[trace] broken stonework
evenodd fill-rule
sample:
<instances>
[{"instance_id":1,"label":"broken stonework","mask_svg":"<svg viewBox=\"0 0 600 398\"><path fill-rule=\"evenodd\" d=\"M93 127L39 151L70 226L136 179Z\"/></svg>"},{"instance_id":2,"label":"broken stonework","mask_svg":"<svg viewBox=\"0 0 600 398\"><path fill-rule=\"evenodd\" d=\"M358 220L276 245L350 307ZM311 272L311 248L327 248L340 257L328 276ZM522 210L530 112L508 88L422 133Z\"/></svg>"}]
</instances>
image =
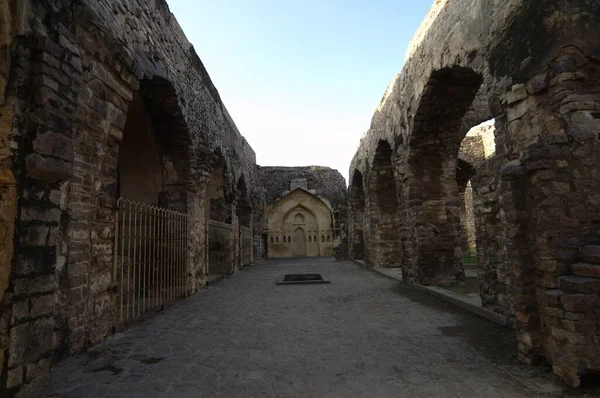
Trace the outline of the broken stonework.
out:
<instances>
[{"instance_id":1,"label":"broken stonework","mask_svg":"<svg viewBox=\"0 0 600 398\"><path fill-rule=\"evenodd\" d=\"M254 151L235 126L203 64L163 0L141 4L108 0L56 1L49 2L11 0L0 2L0 53L0 205L0 301L2 329L0 336L0 395L39 396L49 383L50 360L79 352L104 339L112 331L128 326L133 318L202 289L214 270L229 274L266 256L263 235L267 202L285 190L293 179L330 201L332 220L327 229L336 234L336 248L346 237L346 192L344 179L336 171L318 167L300 168L286 176L285 187L276 186L264 176L272 172L257 166ZM142 266L156 278L154 290L148 289L149 281L140 270ZM323 255L331 255L335 243L330 241Z\"/></svg>"},{"instance_id":2,"label":"broken stonework","mask_svg":"<svg viewBox=\"0 0 600 398\"><path fill-rule=\"evenodd\" d=\"M600 94L596 30L579 22L564 22L575 14L590 22L600 16L600 9L580 5L571 9L558 0L538 3L519 0L478 2L437 0L411 42L402 72L394 77L373 116L369 131L363 136L350 168L349 252L352 258L363 260L367 266L402 268L403 280L412 284L445 285L463 277L461 256L469 245L464 198L465 180L471 180L482 306L507 315L517 331L519 359L532 364L545 357L564 381L577 386L583 373L600 372L600 364L590 356L575 353L593 347L592 330L581 335L576 330L590 325L563 324L561 320L598 320L596 305L598 283L585 279L597 276L596 267L573 263L599 264L597 246L600 199L598 141ZM477 164L465 154L473 149L477 139L466 134L471 128L494 118L493 140L482 139L484 158ZM565 288L564 302L543 293Z\"/></svg>"}]
</instances>

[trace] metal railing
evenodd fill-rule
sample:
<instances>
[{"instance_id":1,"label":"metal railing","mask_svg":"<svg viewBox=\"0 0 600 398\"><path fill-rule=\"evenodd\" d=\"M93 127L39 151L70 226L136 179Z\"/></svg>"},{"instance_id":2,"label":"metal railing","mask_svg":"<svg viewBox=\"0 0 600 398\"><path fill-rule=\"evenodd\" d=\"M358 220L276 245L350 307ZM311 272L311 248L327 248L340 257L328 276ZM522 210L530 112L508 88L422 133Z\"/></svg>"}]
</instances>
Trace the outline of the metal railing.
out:
<instances>
[{"instance_id":1,"label":"metal railing","mask_svg":"<svg viewBox=\"0 0 600 398\"><path fill-rule=\"evenodd\" d=\"M209 220L208 225L208 275L227 275L233 273L235 265L234 252L234 238L233 225L213 220Z\"/></svg>"},{"instance_id":2,"label":"metal railing","mask_svg":"<svg viewBox=\"0 0 600 398\"><path fill-rule=\"evenodd\" d=\"M113 270L113 280L116 284L116 297L117 309L116 320L117 326L122 327L129 321L153 309L162 307L166 302L185 295L186 291L187 262L186 258L188 239L188 218L187 214L153 206L120 197L117 203L117 211L115 219L115 240Z\"/></svg>"},{"instance_id":3,"label":"metal railing","mask_svg":"<svg viewBox=\"0 0 600 398\"><path fill-rule=\"evenodd\" d=\"M253 250L252 243L252 232L251 228L240 226L240 265L243 266L247 265L251 263L253 254L252 251Z\"/></svg>"}]
</instances>

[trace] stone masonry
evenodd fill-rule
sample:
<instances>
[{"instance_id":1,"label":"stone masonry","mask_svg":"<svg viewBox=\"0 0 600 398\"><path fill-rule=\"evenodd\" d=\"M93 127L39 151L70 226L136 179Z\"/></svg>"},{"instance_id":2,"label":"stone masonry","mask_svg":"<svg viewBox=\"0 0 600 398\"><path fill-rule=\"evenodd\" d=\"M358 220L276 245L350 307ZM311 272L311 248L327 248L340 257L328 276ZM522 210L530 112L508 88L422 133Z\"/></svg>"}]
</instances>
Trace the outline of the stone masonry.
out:
<instances>
[{"instance_id":1,"label":"stone masonry","mask_svg":"<svg viewBox=\"0 0 600 398\"><path fill-rule=\"evenodd\" d=\"M544 358L553 363L555 372L571 385L577 385L590 374L600 372L599 364L585 355L597 346L596 336L598 285L586 282L586 299L569 292L564 301L546 304L547 292L568 285L571 292L581 291L568 274L585 246L597 244L600 209L598 174L600 114L600 48L597 41L600 6L597 2L548 0L537 2L522 0L498 1L436 0L409 46L406 64L388 87L350 167L350 253L371 266L402 267L405 282L444 286L461 277L461 256L464 239L461 223L462 194L466 176L471 180L483 306L510 316L519 340L518 357L525 363L536 363ZM494 118L494 149L489 138L482 137L485 157L479 164L469 163L463 151L472 148L473 137L464 137L471 128ZM573 301L578 301L577 319L592 322L585 326L563 322L561 311Z\"/></svg>"},{"instance_id":2,"label":"stone masonry","mask_svg":"<svg viewBox=\"0 0 600 398\"><path fill-rule=\"evenodd\" d=\"M547 360L564 381L576 387L598 372L600 289L597 272L600 226L600 71L598 37L600 3L583 0L566 2L559 0L436 0L410 45L405 66L388 87L350 167L349 192L339 172L323 167L282 168L257 166L254 151L238 131L202 63L163 0L0 0L0 353L0 396L37 397L49 386L52 362L100 342L117 327L118 297L125 293L116 276L118 252L116 223L123 197L160 209L161 214L186 216L186 238L178 251L184 275L183 298L205 287L210 264L219 256L229 259L229 273L263 256L264 211L292 186L302 186L331 203L338 256L364 260L366 266L401 267L405 282L444 286L461 278L466 226L465 191L471 181L482 301L486 307L509 316L517 334L519 359L527 364ZM471 128L493 118L496 124L486 131L467 135ZM163 255L176 252L167 242L173 236L159 235ZM137 218L127 219L134 231L126 240L139 242ZM221 241L210 237L215 225L227 232ZM159 225L163 234L171 224L166 215Z\"/></svg>"},{"instance_id":3,"label":"stone masonry","mask_svg":"<svg viewBox=\"0 0 600 398\"><path fill-rule=\"evenodd\" d=\"M0 205L0 396L31 397L40 395L49 385L52 362L66 355L77 353L99 342L116 329L127 325L117 322L119 309L129 314L130 304L116 299L137 286L141 298L140 283L150 281L136 266L145 255L160 253L166 259L179 252L177 259L183 282L181 297L193 294L206 285L209 269L217 254L227 258L229 274L262 257L261 234L267 195L284 190L265 184L265 172L256 165L255 153L235 126L207 72L164 0L137 1L119 0L0 0ZM345 236L346 188L342 177L330 169L314 167L298 170L298 176L304 176L334 204L339 236ZM187 216L183 248L161 243L152 248L151 239L174 239L173 214L180 220ZM151 223L139 213L120 213L123 201L135 201L140 209L155 208L161 216ZM223 227L227 241L212 241L211 224ZM133 270L134 283L119 278L117 270L126 266ZM115 220L128 221L129 233L123 228L118 236ZM125 257L125 242L141 256ZM164 268L164 280L171 280L170 268Z\"/></svg>"}]
</instances>

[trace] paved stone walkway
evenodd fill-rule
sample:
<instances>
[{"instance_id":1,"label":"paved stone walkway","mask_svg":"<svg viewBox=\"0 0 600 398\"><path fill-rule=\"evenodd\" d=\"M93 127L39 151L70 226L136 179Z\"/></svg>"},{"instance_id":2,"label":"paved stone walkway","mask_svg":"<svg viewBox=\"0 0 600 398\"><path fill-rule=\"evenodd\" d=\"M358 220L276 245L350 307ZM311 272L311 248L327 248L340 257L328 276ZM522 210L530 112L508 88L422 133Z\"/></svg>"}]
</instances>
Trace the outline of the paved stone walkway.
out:
<instances>
[{"instance_id":1,"label":"paved stone walkway","mask_svg":"<svg viewBox=\"0 0 600 398\"><path fill-rule=\"evenodd\" d=\"M246 268L239 273L185 300L90 349L84 354L66 359L54 367L52 388L48 397L376 397L523 397L536 395L505 371L519 368L512 357L515 350L511 332L388 278L350 263L323 259L300 259L283 261L272 261ZM284 273L320 273L333 282L329 285L275 286L276 279Z\"/></svg>"}]
</instances>

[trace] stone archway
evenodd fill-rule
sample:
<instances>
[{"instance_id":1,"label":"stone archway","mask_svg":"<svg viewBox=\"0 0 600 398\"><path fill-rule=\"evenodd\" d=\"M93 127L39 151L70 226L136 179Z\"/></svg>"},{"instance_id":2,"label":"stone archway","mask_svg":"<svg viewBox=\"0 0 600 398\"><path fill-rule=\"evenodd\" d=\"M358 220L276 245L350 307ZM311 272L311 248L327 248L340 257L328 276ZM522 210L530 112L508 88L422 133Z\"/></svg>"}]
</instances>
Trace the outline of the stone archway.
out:
<instances>
[{"instance_id":1,"label":"stone archway","mask_svg":"<svg viewBox=\"0 0 600 398\"><path fill-rule=\"evenodd\" d=\"M155 136L156 132L150 115L140 95L136 94L130 104L123 135L123 140L119 148L118 169L118 196L126 198L151 205L159 205L159 195L162 190L163 180L162 176L161 157Z\"/></svg>"},{"instance_id":2,"label":"stone archway","mask_svg":"<svg viewBox=\"0 0 600 398\"><path fill-rule=\"evenodd\" d=\"M407 218L410 224L410 233L406 238L409 243L406 258L410 259L408 266L410 278L416 277L420 283L427 285L443 285L453 283L462 269L462 259L460 251L455 248L460 246L460 204L457 180L457 158L460 146L466 132L461 130L461 123L482 84L482 77L469 68L453 67L433 72L424 90L415 116L413 131L409 143L408 153L409 174L407 194Z\"/></svg>"}]
</instances>

